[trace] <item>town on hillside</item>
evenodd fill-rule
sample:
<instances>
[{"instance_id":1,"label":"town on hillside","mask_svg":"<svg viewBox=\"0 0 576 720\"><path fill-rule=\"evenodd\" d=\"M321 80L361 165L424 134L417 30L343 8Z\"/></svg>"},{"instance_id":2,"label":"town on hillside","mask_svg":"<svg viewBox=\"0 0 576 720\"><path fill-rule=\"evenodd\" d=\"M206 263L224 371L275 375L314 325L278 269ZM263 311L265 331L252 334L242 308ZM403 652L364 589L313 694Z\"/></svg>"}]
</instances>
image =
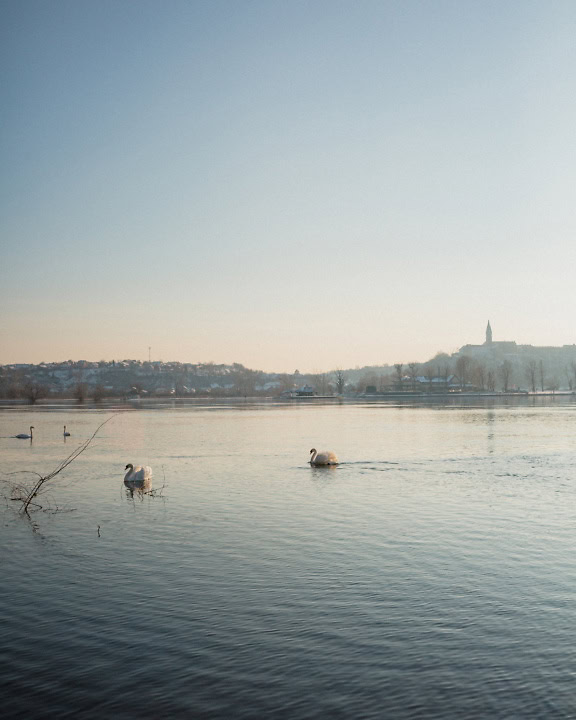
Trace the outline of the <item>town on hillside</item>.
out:
<instances>
[{"instance_id":1,"label":"town on hillside","mask_svg":"<svg viewBox=\"0 0 576 720\"><path fill-rule=\"evenodd\" d=\"M488 321L483 344L468 344L451 354L441 352L426 362L412 362L336 370L323 373L268 373L247 368L240 364L191 363L133 360L44 362L37 364L9 364L0 366L0 398L33 403L44 398L75 398L79 401L122 397L232 397L269 396L289 398L302 398L353 395L456 393L538 393L573 392L576 388L576 344L551 347L518 344L514 341L494 340L491 325Z\"/></svg>"}]
</instances>

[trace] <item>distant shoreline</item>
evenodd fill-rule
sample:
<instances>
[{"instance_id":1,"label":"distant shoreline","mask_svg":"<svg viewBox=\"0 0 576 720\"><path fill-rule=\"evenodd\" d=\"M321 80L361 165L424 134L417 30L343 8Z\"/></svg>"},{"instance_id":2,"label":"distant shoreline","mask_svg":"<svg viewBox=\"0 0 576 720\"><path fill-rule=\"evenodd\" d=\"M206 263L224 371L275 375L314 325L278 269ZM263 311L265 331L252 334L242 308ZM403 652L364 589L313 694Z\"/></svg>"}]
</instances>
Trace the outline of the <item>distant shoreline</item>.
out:
<instances>
[{"instance_id":1,"label":"distant shoreline","mask_svg":"<svg viewBox=\"0 0 576 720\"><path fill-rule=\"evenodd\" d=\"M22 398L12 399L0 398L0 409L88 409L95 410L152 408L183 406L188 405L214 405L247 403L282 404L286 405L324 403L336 404L347 403L371 403L389 400L395 401L442 402L464 400L519 400L544 398L576 399L576 392L569 391L511 392L465 392L431 393L393 392L339 396L305 396L293 398L274 396L245 396L157 397L147 397L143 398L119 396L105 398L97 402L91 399L81 402L72 397L43 398L31 403Z\"/></svg>"}]
</instances>

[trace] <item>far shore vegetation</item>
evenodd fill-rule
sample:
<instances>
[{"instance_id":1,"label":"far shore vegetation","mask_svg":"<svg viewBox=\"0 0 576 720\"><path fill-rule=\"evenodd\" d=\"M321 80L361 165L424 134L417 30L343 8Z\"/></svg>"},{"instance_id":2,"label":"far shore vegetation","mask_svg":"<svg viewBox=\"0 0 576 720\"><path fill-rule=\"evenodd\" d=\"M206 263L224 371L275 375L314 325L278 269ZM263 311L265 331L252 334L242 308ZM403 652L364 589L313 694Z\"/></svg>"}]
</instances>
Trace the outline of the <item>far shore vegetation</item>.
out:
<instances>
[{"instance_id":1,"label":"far shore vegetation","mask_svg":"<svg viewBox=\"0 0 576 720\"><path fill-rule=\"evenodd\" d=\"M573 392L576 388L576 345L543 348L506 342L492 342L490 337L483 345L467 345L450 355L441 351L427 362L405 362L310 373L270 373L247 368L240 364L192 363L129 360L44 362L39 364L14 364L0 366L0 398L33 404L43 399L58 398L75 399L78 403L97 402L110 398L148 397L153 398L233 397L324 396L443 393Z\"/></svg>"}]
</instances>

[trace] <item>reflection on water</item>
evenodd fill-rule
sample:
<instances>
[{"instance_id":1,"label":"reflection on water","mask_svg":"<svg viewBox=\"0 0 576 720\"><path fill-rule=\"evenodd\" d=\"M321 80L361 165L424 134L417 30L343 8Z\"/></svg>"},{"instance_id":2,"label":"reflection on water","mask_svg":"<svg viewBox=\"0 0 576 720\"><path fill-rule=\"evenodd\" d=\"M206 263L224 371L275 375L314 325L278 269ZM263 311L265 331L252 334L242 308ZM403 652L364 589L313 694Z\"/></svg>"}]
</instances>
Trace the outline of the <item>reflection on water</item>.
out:
<instances>
[{"instance_id":1,"label":"reflection on water","mask_svg":"<svg viewBox=\"0 0 576 720\"><path fill-rule=\"evenodd\" d=\"M352 718L575 717L576 500L574 482L576 406L570 401L533 405L531 398L523 403L458 406L392 404L288 405L262 404L178 405L125 412L113 418L51 489L56 504L74 512L33 514L37 534L5 503L1 510L2 582L0 586L0 696L5 717L224 718ZM45 474L92 434L110 411L31 408L0 412L2 472L26 469ZM162 469L149 489L124 486L126 458ZM312 468L307 461L311 443L334 448L341 465ZM31 423L35 428L33 445L7 437ZM62 414L74 433L62 447Z\"/></svg>"},{"instance_id":2,"label":"reflection on water","mask_svg":"<svg viewBox=\"0 0 576 720\"><path fill-rule=\"evenodd\" d=\"M148 480L143 483L138 483L136 484L128 482L124 482L126 489L127 495L131 498L135 496L142 498L146 495L149 494L152 489L151 480Z\"/></svg>"}]
</instances>

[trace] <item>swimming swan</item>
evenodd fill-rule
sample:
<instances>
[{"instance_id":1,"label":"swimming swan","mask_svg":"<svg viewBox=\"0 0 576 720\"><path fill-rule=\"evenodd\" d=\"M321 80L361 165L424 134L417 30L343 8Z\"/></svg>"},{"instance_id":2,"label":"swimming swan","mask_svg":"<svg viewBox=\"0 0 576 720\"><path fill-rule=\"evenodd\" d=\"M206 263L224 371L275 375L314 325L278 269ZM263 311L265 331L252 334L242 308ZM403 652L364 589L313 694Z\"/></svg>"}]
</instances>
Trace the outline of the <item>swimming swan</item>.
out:
<instances>
[{"instance_id":1,"label":"swimming swan","mask_svg":"<svg viewBox=\"0 0 576 720\"><path fill-rule=\"evenodd\" d=\"M127 487L138 488L142 488L150 484L152 475L152 470L150 466L137 466L135 467L131 464L127 464L125 468L128 471L124 478L124 483Z\"/></svg>"},{"instance_id":2,"label":"swimming swan","mask_svg":"<svg viewBox=\"0 0 576 720\"><path fill-rule=\"evenodd\" d=\"M14 438L23 439L33 439L33 432L34 426L30 426L30 434L23 433L13 436Z\"/></svg>"},{"instance_id":3,"label":"swimming swan","mask_svg":"<svg viewBox=\"0 0 576 720\"><path fill-rule=\"evenodd\" d=\"M69 437L70 435L70 433L66 431L66 425L64 425L63 435L66 437Z\"/></svg>"},{"instance_id":4,"label":"swimming swan","mask_svg":"<svg viewBox=\"0 0 576 720\"><path fill-rule=\"evenodd\" d=\"M311 456L309 463L313 466L317 466L338 465L339 463L338 457L333 452L329 451L324 451L319 454L315 448L310 450Z\"/></svg>"}]
</instances>

